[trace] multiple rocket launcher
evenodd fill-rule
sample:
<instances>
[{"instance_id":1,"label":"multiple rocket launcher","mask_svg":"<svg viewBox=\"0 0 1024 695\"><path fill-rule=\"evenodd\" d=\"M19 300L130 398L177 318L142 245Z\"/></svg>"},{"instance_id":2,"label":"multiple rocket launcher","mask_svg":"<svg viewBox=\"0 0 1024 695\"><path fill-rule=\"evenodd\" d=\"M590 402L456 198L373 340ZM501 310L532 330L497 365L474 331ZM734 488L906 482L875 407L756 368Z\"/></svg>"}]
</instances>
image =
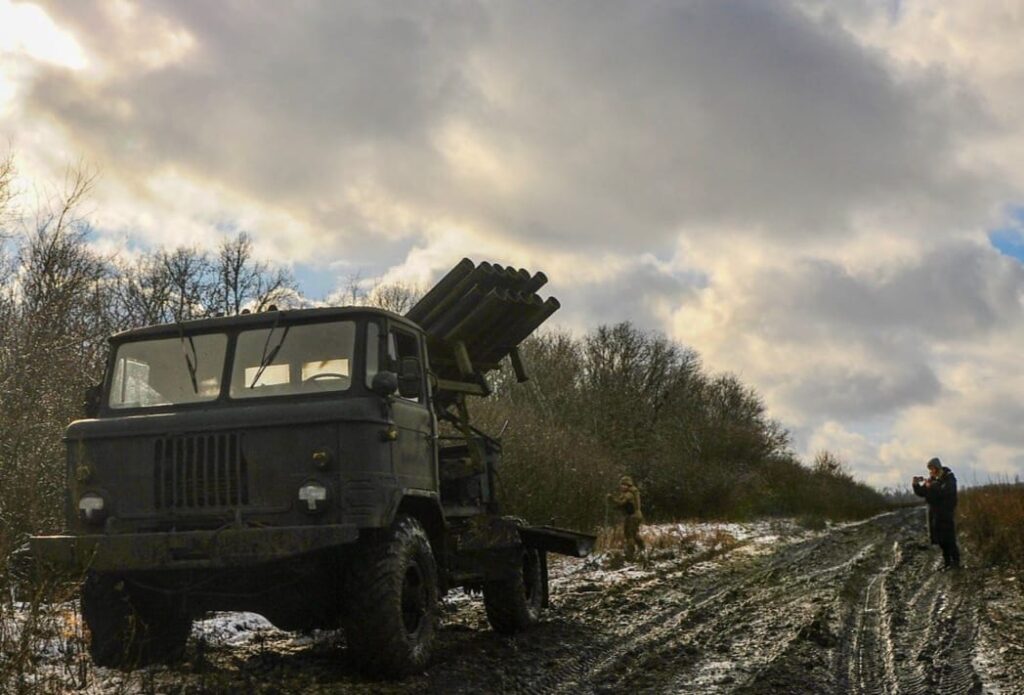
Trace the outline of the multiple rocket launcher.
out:
<instances>
[{"instance_id":1,"label":"multiple rocket launcher","mask_svg":"<svg viewBox=\"0 0 1024 695\"><path fill-rule=\"evenodd\" d=\"M438 390L486 396L489 392L484 375L495 368L508 355L518 379L525 382L527 377L518 353L518 346L561 306L556 298L541 299L537 292L548 280L541 271L531 275L527 270L483 262L478 265L465 257L435 285L423 298L406 313L406 317L419 324L427 336L432 368L438 378Z\"/></svg>"}]
</instances>

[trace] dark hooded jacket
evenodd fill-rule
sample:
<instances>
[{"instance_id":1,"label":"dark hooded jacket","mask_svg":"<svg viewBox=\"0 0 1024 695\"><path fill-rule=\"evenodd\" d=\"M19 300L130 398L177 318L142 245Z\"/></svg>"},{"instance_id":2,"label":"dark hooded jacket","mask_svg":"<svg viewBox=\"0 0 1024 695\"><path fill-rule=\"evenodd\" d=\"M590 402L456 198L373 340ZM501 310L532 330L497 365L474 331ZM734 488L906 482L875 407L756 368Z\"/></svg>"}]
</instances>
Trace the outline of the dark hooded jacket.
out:
<instances>
[{"instance_id":1,"label":"dark hooded jacket","mask_svg":"<svg viewBox=\"0 0 1024 695\"><path fill-rule=\"evenodd\" d=\"M948 467L942 467L940 476L934 479L927 479L923 482L913 484L914 493L924 498L928 505L928 520L929 534L931 543L940 545L944 542L955 542L955 511L957 503L957 482L954 474Z\"/></svg>"}]
</instances>

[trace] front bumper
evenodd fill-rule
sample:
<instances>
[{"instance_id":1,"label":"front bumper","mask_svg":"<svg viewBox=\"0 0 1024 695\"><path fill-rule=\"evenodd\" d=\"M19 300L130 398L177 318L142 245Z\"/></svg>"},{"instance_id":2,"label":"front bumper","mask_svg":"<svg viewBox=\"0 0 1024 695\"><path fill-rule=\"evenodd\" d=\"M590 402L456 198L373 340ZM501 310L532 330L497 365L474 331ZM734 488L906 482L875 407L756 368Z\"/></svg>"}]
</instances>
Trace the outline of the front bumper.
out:
<instances>
[{"instance_id":1,"label":"front bumper","mask_svg":"<svg viewBox=\"0 0 1024 695\"><path fill-rule=\"evenodd\" d=\"M358 528L350 524L257 528L226 528L213 531L201 531L69 536L37 536L30 539L31 550L38 563L65 569L91 569L99 571L133 571L173 569L242 567L280 560L357 541L359 535Z\"/></svg>"}]
</instances>

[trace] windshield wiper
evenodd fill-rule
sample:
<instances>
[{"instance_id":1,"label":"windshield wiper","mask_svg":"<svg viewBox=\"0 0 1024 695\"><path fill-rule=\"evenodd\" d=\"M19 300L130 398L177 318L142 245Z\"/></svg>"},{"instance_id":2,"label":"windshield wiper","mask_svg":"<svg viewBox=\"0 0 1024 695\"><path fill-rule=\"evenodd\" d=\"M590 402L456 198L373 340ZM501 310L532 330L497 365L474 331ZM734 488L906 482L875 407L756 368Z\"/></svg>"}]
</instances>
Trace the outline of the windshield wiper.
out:
<instances>
[{"instance_id":1,"label":"windshield wiper","mask_svg":"<svg viewBox=\"0 0 1024 695\"><path fill-rule=\"evenodd\" d=\"M265 370L275 358L280 350L287 336L290 326L286 324L280 339L270 352L267 351L272 336L277 327L278 319L280 315L278 313L271 328L264 345L262 354L258 369L252 382L248 388L254 388Z\"/></svg>"},{"instance_id":2,"label":"windshield wiper","mask_svg":"<svg viewBox=\"0 0 1024 695\"><path fill-rule=\"evenodd\" d=\"M192 336L185 334L183 325L179 323L178 326L183 355L184 355L194 393L198 395L197 371L198 361L197 353ZM191 357L186 348L186 338L188 346L191 350Z\"/></svg>"}]
</instances>

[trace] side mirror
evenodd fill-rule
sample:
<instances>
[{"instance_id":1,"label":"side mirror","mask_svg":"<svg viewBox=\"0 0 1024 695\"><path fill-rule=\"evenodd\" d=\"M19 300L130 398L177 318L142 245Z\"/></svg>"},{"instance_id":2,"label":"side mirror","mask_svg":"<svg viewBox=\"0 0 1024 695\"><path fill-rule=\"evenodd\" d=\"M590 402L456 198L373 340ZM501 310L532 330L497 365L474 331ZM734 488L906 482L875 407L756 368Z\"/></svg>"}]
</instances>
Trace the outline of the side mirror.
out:
<instances>
[{"instance_id":1,"label":"side mirror","mask_svg":"<svg viewBox=\"0 0 1024 695\"><path fill-rule=\"evenodd\" d=\"M94 418L98 416L100 408L102 395L102 387L99 385L95 385L86 389L83 396L83 409L84 413L87 418Z\"/></svg>"},{"instance_id":2,"label":"side mirror","mask_svg":"<svg viewBox=\"0 0 1024 695\"><path fill-rule=\"evenodd\" d=\"M417 398L421 395L422 389L422 375L420 363L417 357L405 357L401 359L400 367L401 371L398 379L399 383L399 394L404 397L409 398Z\"/></svg>"},{"instance_id":3,"label":"side mirror","mask_svg":"<svg viewBox=\"0 0 1024 695\"><path fill-rule=\"evenodd\" d=\"M374 375L371 384L371 390L376 394L382 397L387 397L392 395L399 390L399 376L393 372L387 371L381 371Z\"/></svg>"}]
</instances>

